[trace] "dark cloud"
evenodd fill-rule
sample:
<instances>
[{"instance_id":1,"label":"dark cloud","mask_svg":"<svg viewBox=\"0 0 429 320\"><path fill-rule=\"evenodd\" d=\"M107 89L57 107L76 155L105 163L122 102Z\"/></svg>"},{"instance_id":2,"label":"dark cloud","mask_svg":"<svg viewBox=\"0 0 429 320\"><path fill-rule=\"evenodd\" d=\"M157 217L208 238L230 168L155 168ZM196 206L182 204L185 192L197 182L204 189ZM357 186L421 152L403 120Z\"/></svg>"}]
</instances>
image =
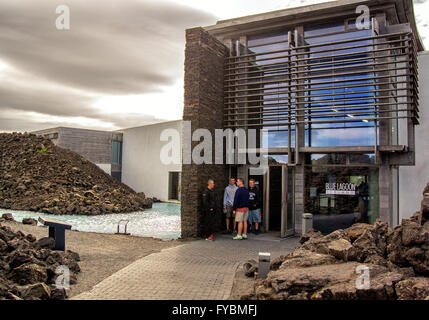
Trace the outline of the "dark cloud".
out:
<instances>
[{"instance_id":1,"label":"dark cloud","mask_svg":"<svg viewBox=\"0 0 429 320\"><path fill-rule=\"evenodd\" d=\"M0 130L11 131L33 130L61 125L76 126L76 117L82 117L87 121L78 126L97 129L132 127L159 120L152 116L144 116L142 112L133 114L108 114L93 106L99 97L132 94L141 95L160 91L162 87L170 87L183 76L184 30L189 27L214 24L218 18L204 12L164 0L0 0ZM69 5L71 12L71 31L58 31L55 26L56 15L55 10L59 4ZM426 0L414 1L420 32L424 39L429 30L428 23L420 8L426 4ZM2 72L1 61L5 62L11 67ZM293 5L307 4L307 0L296 0ZM291 1L278 1L280 9ZM182 107L181 99L177 104L177 109ZM153 107L145 105L141 109Z\"/></svg>"},{"instance_id":2,"label":"dark cloud","mask_svg":"<svg viewBox=\"0 0 429 320\"><path fill-rule=\"evenodd\" d=\"M100 128L100 124L117 128L135 126L160 120L152 116L146 116L141 113L131 114L107 114L92 106L98 97L108 95L141 94L159 92L163 86L171 86L183 73L184 30L189 27L214 23L216 18L206 13L168 1L150 0L77 0L69 1L45 0L41 1L27 0L0 0L0 130L11 131L31 130L60 125L77 125L71 118L76 117L86 117L89 124L93 118L94 128ZM55 24L58 15L55 11L59 4L69 5L71 20L71 29L66 31L57 30ZM11 67L2 73L1 61L6 63ZM50 120L59 117L61 121Z\"/></svg>"},{"instance_id":3,"label":"dark cloud","mask_svg":"<svg viewBox=\"0 0 429 320\"><path fill-rule=\"evenodd\" d=\"M91 96L65 88L34 87L21 86L14 83L3 81L0 85L0 129L6 131L28 131L55 126L76 126L76 121L72 122L72 118L85 118L93 125L86 125L87 129L103 129L102 125L108 125L119 128L136 126L161 121L155 117L139 114L118 113L114 115L109 114L98 108L90 107L95 98ZM60 123L54 119L61 119ZM81 123L80 127L86 127ZM42 119L53 119L48 121ZM23 114L27 118L22 118Z\"/></svg>"},{"instance_id":4,"label":"dark cloud","mask_svg":"<svg viewBox=\"0 0 429 320\"><path fill-rule=\"evenodd\" d=\"M152 1L84 0L62 1L70 7L71 17L71 29L67 31L58 31L55 26L57 1L16 0L12 1L0 0L0 58L16 67L49 80L85 90L111 94L155 92L162 85L170 85L183 71L183 57L184 29L190 26L213 23L216 19L208 14L165 1Z\"/></svg>"},{"instance_id":5,"label":"dark cloud","mask_svg":"<svg viewBox=\"0 0 429 320\"><path fill-rule=\"evenodd\" d=\"M55 116L74 117L85 115L90 117L95 115L95 110L88 105L92 100L90 97L77 94L73 94L67 90L61 90L57 89L53 90L47 89L34 89L26 87L8 86L7 83L0 83L0 114L4 110L12 110L32 112L37 112L43 114Z\"/></svg>"}]
</instances>

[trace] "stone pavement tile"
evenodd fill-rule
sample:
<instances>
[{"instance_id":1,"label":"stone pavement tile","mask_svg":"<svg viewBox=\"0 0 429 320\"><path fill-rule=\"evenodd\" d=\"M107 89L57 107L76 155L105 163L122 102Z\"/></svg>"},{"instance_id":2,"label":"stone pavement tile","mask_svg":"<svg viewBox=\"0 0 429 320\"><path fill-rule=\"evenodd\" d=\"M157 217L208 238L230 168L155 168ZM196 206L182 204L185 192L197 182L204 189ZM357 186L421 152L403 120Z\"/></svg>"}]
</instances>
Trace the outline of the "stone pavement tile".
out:
<instances>
[{"instance_id":1,"label":"stone pavement tile","mask_svg":"<svg viewBox=\"0 0 429 320\"><path fill-rule=\"evenodd\" d=\"M289 252L297 246L298 242L296 238L280 241L269 239L267 241L253 238L257 236L250 235L247 241L232 241L230 236L220 236L213 242L202 240L167 249L150 255L136 261L102 281L89 291L73 297L72 299L79 300L93 299L100 300L125 300L129 299L138 300L149 300L158 299L175 300L179 299L188 300L201 299L218 300L227 299L231 291L236 269L249 258L257 259L258 252L272 252L272 258Z\"/></svg>"}]
</instances>

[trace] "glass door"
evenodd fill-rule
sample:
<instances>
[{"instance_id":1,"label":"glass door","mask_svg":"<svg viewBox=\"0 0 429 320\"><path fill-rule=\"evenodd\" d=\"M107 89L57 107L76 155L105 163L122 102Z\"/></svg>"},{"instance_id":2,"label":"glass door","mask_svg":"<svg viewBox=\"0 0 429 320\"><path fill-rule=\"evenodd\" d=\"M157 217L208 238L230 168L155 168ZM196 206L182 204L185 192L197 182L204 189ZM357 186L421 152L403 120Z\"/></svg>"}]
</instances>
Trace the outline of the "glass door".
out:
<instances>
[{"instance_id":1,"label":"glass door","mask_svg":"<svg viewBox=\"0 0 429 320\"><path fill-rule=\"evenodd\" d=\"M293 167L289 167L285 164L280 166L270 166L268 178L267 198L268 202L266 213L266 221L269 231L276 232L282 237L287 237L293 235L295 227L294 222L294 176Z\"/></svg>"},{"instance_id":2,"label":"glass door","mask_svg":"<svg viewBox=\"0 0 429 320\"><path fill-rule=\"evenodd\" d=\"M268 206L267 223L269 231L276 232L281 236L282 225L283 207L282 203L283 185L282 166L270 166L269 169L268 197Z\"/></svg>"},{"instance_id":3,"label":"glass door","mask_svg":"<svg viewBox=\"0 0 429 320\"><path fill-rule=\"evenodd\" d=\"M282 204L281 227L281 237L286 237L294 235L295 231L294 218L294 180L293 167L282 166Z\"/></svg>"}]
</instances>

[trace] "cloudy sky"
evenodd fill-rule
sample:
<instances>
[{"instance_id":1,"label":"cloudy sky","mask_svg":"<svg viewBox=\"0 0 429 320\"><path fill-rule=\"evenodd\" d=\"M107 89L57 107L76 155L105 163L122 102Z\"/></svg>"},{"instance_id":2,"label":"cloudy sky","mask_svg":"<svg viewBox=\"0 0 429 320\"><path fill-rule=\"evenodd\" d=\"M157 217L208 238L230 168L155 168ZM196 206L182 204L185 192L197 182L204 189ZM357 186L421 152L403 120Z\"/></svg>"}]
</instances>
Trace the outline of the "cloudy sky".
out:
<instances>
[{"instance_id":1,"label":"cloudy sky","mask_svg":"<svg viewBox=\"0 0 429 320\"><path fill-rule=\"evenodd\" d=\"M115 0L0 0L0 131L28 131L58 126L68 126L109 130L137 126L162 120L180 119L182 114L183 96L184 30L189 27L214 24L218 20L325 1L321 0ZM420 34L429 49L429 0L414 0ZM55 23L58 16L55 11L59 4L66 4L70 7L71 29L67 31L56 30Z\"/></svg>"}]
</instances>

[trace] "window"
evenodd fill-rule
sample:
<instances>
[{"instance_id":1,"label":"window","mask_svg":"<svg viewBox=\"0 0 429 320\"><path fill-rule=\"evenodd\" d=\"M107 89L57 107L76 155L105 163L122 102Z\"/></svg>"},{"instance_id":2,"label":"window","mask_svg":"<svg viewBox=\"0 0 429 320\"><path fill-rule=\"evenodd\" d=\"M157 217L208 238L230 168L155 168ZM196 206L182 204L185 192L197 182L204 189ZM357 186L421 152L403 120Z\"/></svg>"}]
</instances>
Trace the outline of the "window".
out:
<instances>
[{"instance_id":1,"label":"window","mask_svg":"<svg viewBox=\"0 0 429 320\"><path fill-rule=\"evenodd\" d=\"M116 141L112 141L112 164L114 164L121 165L122 155L122 142Z\"/></svg>"},{"instance_id":2,"label":"window","mask_svg":"<svg viewBox=\"0 0 429 320\"><path fill-rule=\"evenodd\" d=\"M179 172L169 172L169 200L180 200L180 183L181 173Z\"/></svg>"},{"instance_id":3,"label":"window","mask_svg":"<svg viewBox=\"0 0 429 320\"><path fill-rule=\"evenodd\" d=\"M314 147L339 146L363 146L374 145L375 141L374 121L368 119L373 118L371 114L375 107L376 100L374 74L371 66L371 40L358 40L372 35L372 30L353 30L347 33L342 23L337 25L325 25L306 29L305 36L306 45L326 44L308 48L307 66L309 71L307 83L306 102L307 113L309 118L315 120L307 126L306 145ZM355 42L335 44L335 42L355 39Z\"/></svg>"},{"instance_id":4,"label":"window","mask_svg":"<svg viewBox=\"0 0 429 320\"><path fill-rule=\"evenodd\" d=\"M373 154L350 154L350 163L370 164L374 164L375 162L375 155Z\"/></svg>"},{"instance_id":5,"label":"window","mask_svg":"<svg viewBox=\"0 0 429 320\"><path fill-rule=\"evenodd\" d=\"M315 230L325 233L329 233L337 229L346 228L357 222L370 223L374 223L379 216L379 175L378 168L374 167L351 167L347 166L323 167L323 171L319 166L310 166L305 168L305 211L314 215L313 225Z\"/></svg>"}]
</instances>

